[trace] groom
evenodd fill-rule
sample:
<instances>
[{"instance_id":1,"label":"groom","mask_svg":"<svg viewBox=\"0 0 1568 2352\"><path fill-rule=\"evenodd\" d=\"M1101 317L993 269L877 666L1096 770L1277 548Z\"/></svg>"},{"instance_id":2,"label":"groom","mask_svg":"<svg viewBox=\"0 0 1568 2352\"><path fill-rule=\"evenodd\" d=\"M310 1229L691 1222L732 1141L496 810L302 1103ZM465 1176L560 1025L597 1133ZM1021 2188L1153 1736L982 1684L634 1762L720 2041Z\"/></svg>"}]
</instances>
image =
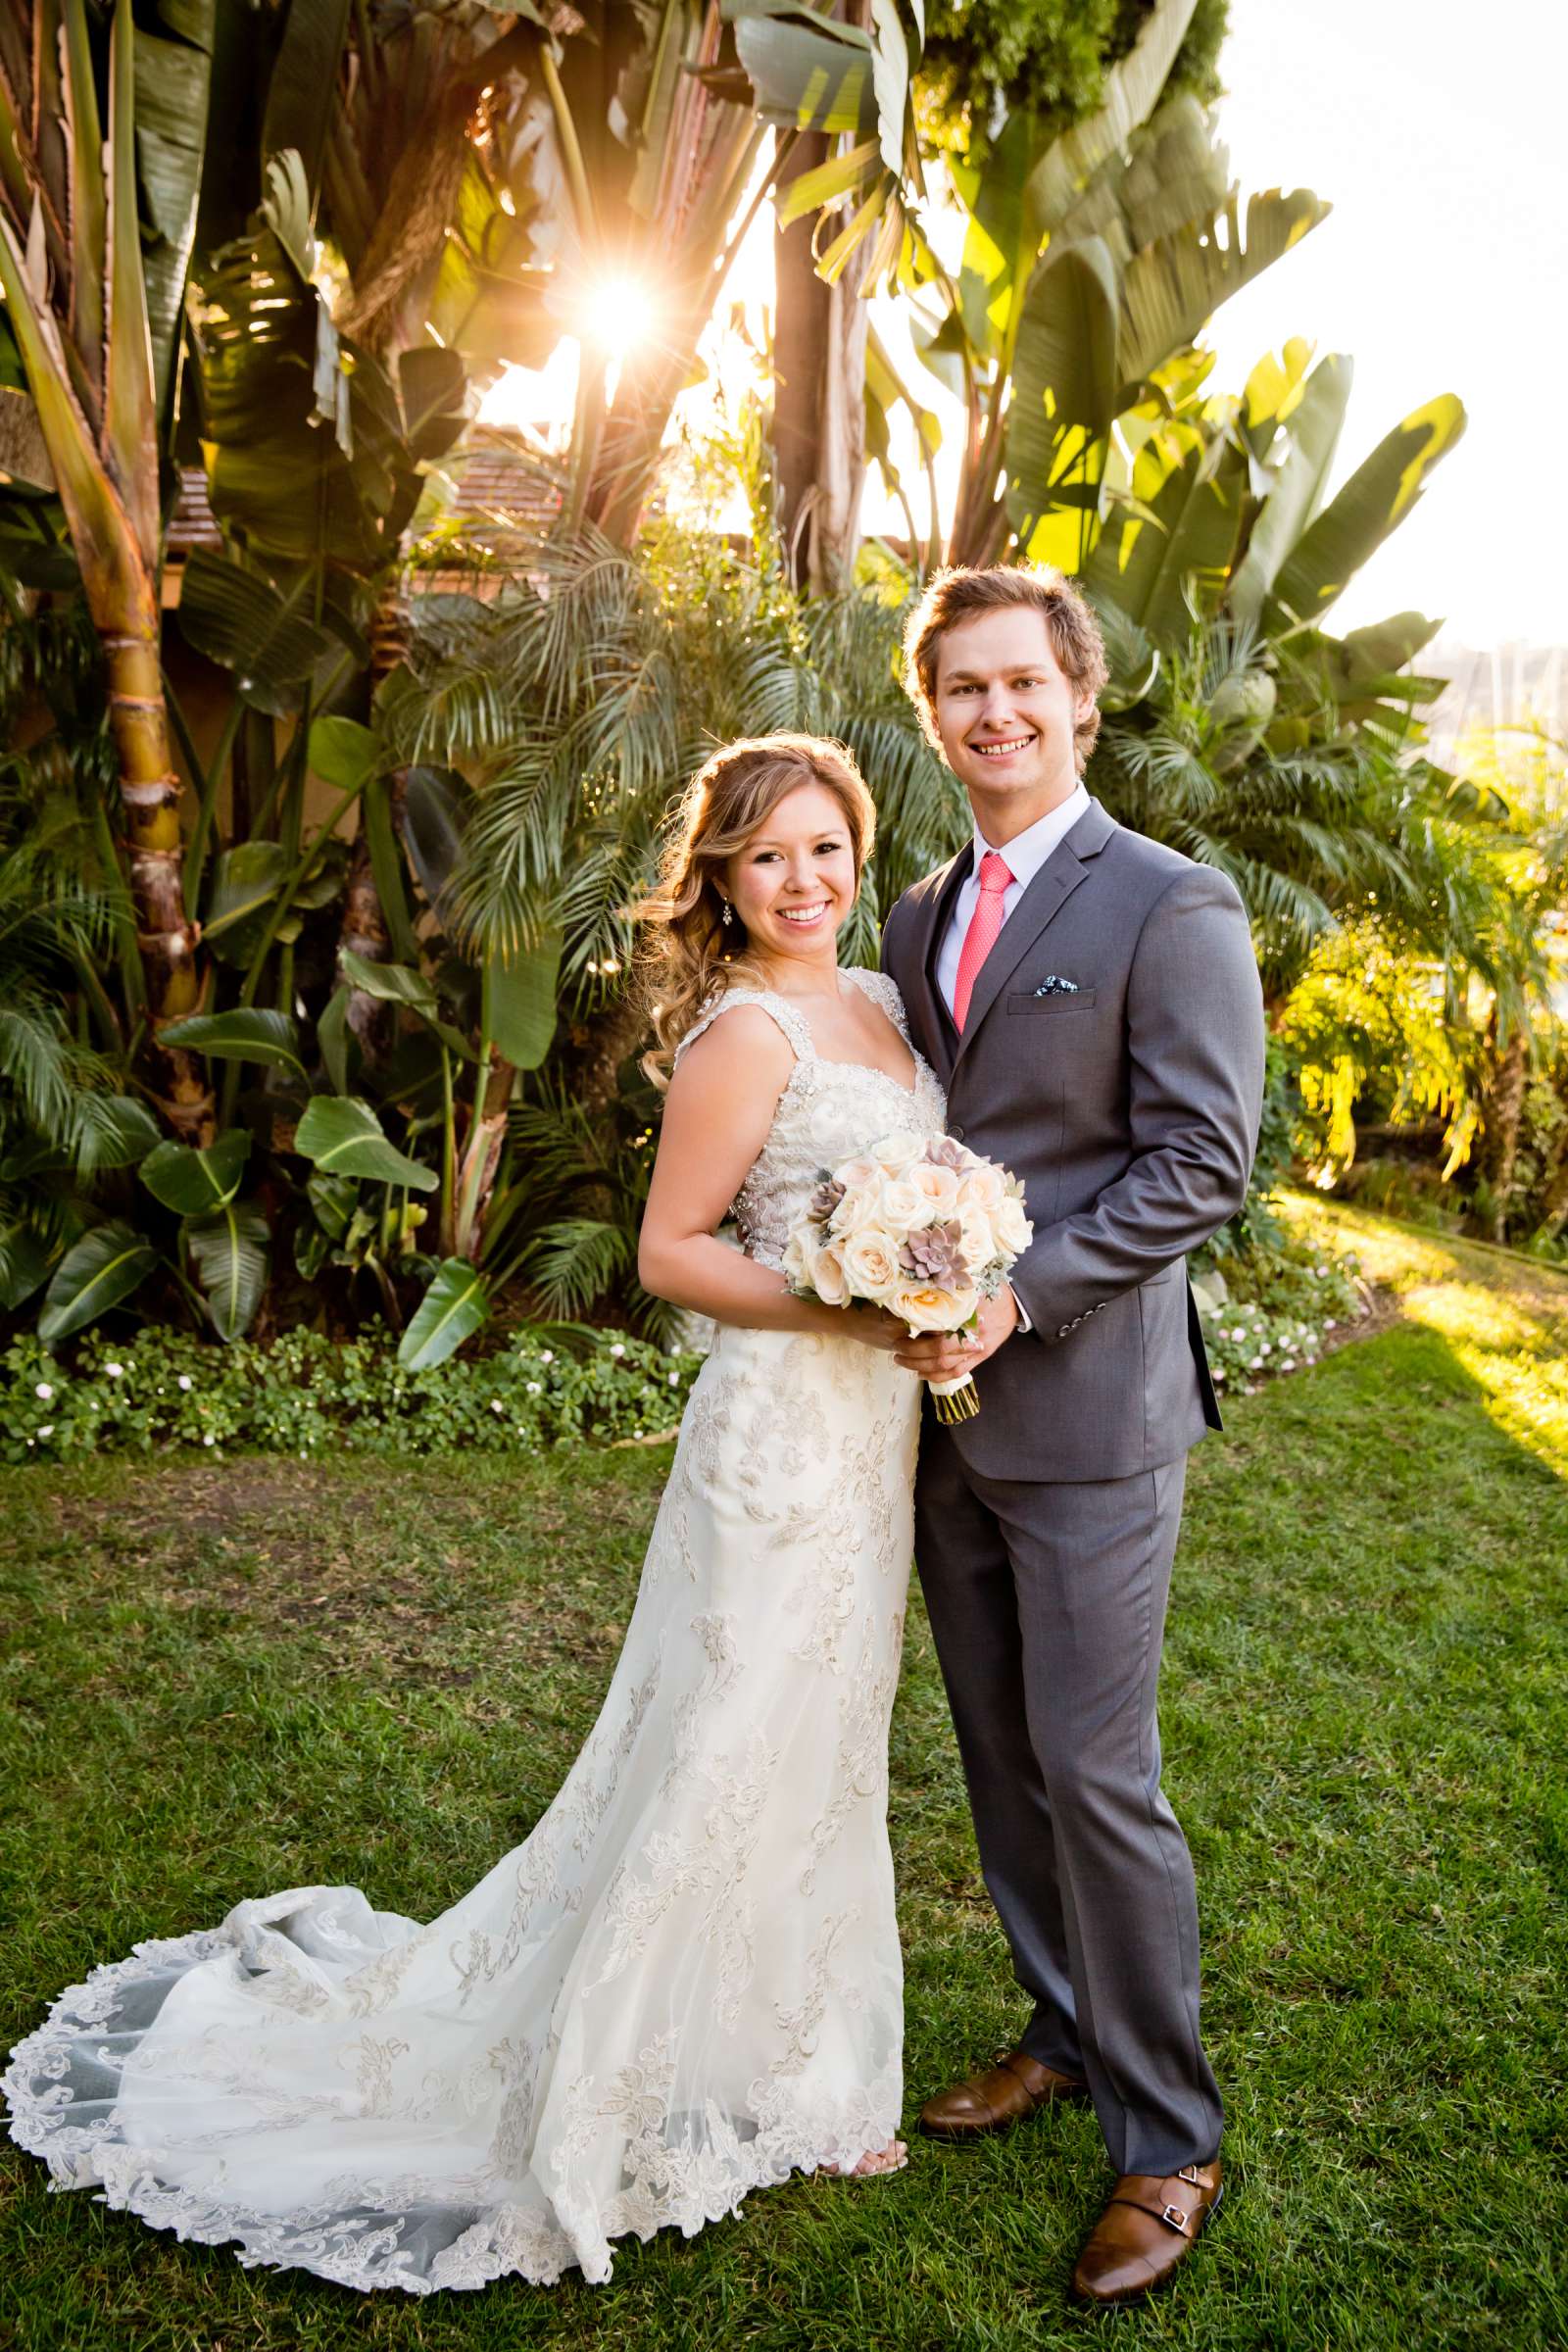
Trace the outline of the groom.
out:
<instances>
[{"instance_id":1,"label":"groom","mask_svg":"<svg viewBox=\"0 0 1568 2352\"><path fill-rule=\"evenodd\" d=\"M969 794L974 843L898 901L884 928L883 964L902 990L915 1041L949 1089L950 1132L1023 1179L1035 1237L966 1347L950 1337L906 1343L899 1360L931 1379L974 1369L981 1412L951 1430L925 1415L916 1493L916 1558L965 1770L983 1872L1032 2009L1014 2050L922 2108L922 2130L954 2141L1006 2129L1056 2100L1091 2097L1119 2180L1074 2270L1074 2292L1096 2303L1132 2301L1169 2278L1221 2199L1221 2100L1200 2038L1199 1936L1192 1861L1161 1786L1155 1690L1188 1449L1219 1419L1183 1261L1244 1202L1257 1134L1264 1051L1260 989L1245 911L1228 879L1116 824L1081 783L1106 671L1097 621L1072 585L1041 568L1004 567L940 574L911 617L906 683L929 738Z\"/></svg>"}]
</instances>

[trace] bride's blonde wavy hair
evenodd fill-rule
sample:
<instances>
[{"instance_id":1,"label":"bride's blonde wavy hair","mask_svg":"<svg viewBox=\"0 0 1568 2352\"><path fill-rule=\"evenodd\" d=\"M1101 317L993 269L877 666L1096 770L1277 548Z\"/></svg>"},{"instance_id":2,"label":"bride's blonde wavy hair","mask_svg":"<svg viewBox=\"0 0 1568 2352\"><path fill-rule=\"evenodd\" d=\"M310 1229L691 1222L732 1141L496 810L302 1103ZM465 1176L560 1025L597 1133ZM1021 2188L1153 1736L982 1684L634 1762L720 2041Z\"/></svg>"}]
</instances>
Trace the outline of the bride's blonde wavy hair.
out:
<instances>
[{"instance_id":1,"label":"bride's blonde wavy hair","mask_svg":"<svg viewBox=\"0 0 1568 2352\"><path fill-rule=\"evenodd\" d=\"M690 780L666 837L655 891L631 912L648 926L640 972L643 1004L657 1043L641 1065L656 1086L667 1086L677 1046L715 996L731 986L756 985L766 977L747 955L748 941L737 909L728 928L723 923L725 868L786 796L803 785L817 784L833 795L845 812L858 887L876 833L874 803L850 752L838 742L802 733L780 732L727 743L714 752Z\"/></svg>"}]
</instances>

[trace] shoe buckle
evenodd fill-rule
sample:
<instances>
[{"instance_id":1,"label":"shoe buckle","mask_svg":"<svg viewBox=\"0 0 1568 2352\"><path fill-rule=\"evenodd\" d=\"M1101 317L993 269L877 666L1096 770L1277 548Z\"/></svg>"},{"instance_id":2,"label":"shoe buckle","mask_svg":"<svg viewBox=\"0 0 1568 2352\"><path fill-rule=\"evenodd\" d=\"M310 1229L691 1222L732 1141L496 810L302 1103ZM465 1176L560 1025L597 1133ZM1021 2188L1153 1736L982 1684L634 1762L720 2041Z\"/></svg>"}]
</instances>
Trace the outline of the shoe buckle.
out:
<instances>
[{"instance_id":1,"label":"shoe buckle","mask_svg":"<svg viewBox=\"0 0 1568 2352\"><path fill-rule=\"evenodd\" d=\"M1199 2169L1195 2164L1180 2168L1175 2177L1191 2185L1201 2187L1205 2187Z\"/></svg>"},{"instance_id":2,"label":"shoe buckle","mask_svg":"<svg viewBox=\"0 0 1568 2352\"><path fill-rule=\"evenodd\" d=\"M1163 2223L1184 2236L1188 2235L1188 2215L1186 2211L1172 2204L1167 2204L1159 2217Z\"/></svg>"}]
</instances>

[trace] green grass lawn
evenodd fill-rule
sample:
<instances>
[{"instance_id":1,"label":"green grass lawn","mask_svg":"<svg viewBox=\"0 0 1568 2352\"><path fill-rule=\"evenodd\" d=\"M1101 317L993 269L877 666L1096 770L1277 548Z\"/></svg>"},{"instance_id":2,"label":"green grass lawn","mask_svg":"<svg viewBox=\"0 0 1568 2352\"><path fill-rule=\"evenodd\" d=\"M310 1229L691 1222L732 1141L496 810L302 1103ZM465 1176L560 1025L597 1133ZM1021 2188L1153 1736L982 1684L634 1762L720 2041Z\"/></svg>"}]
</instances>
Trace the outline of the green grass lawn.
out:
<instances>
[{"instance_id":1,"label":"green grass lawn","mask_svg":"<svg viewBox=\"0 0 1568 2352\"><path fill-rule=\"evenodd\" d=\"M623 2247L612 2284L373 2300L173 2241L77 2195L48 2196L42 2167L6 2145L0 2165L0 2340L32 2352L291 2352L308 2347L803 2347L1074 2346L1110 2329L1120 2344L1366 2352L1568 2344L1568 1283L1518 1261L1316 1204L1295 1212L1352 1242L1371 1275L1401 1293L1405 1321L1230 1406L1229 1432L1196 1455L1162 1684L1168 1788L1195 1848L1205 1933L1206 2030L1228 2104L1232 2200L1168 2295L1135 2315L1086 2314L1064 2300L1072 2255L1108 2183L1093 2118L1066 2113L971 2151L914 2141L909 2170L890 2182L793 2181L699 2238ZM36 2024L42 1999L140 1939L216 1922L237 1896L307 1882L358 1882L381 1906L435 1914L529 1829L593 1719L628 1609L668 1448L509 1460L161 1461L0 1478L7 1642L0 2026L6 2044ZM894 1735L894 1828L908 1966L907 2083L914 2102L1007 2040L1021 2014L979 1877L928 1632L916 1607Z\"/></svg>"}]
</instances>

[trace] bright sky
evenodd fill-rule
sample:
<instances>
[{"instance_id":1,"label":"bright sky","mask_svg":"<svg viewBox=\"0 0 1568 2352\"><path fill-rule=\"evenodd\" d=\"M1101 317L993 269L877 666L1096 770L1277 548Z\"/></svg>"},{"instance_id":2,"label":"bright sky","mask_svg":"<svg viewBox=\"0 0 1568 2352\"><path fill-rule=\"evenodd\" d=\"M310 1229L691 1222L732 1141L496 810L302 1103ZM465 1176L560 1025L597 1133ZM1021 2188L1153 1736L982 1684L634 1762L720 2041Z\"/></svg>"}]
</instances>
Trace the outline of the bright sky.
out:
<instances>
[{"instance_id":1,"label":"bright sky","mask_svg":"<svg viewBox=\"0 0 1568 2352\"><path fill-rule=\"evenodd\" d=\"M1207 338L1219 355L1212 389L1239 390L1256 358L1296 334L1355 359L1355 380L1334 486L1410 411L1442 392L1457 392L1470 414L1467 434L1435 470L1426 496L1334 609L1330 625L1342 631L1412 607L1446 622L1444 635L1481 649L1507 641L1568 644L1568 506L1553 427L1568 376L1568 181L1562 163L1564 91L1568 89L1568 10L1544 0L1315 0L1308 11L1274 0L1232 0L1221 124L1241 191L1306 185L1335 205L1330 220L1218 314ZM560 351L544 382L518 372L486 401L486 415L568 415L576 347ZM771 288L771 220L764 208L728 283L760 330ZM733 400L751 376L750 357L734 337L713 334L706 347L718 380L690 398L697 418L720 386ZM905 378L942 417L950 444L937 463L944 490L952 483L957 410L911 360ZM862 517L866 529L905 529L873 469ZM908 441L894 441L921 531L929 527L925 493ZM879 325L901 364L909 348L893 306L877 303Z\"/></svg>"},{"instance_id":2,"label":"bright sky","mask_svg":"<svg viewBox=\"0 0 1568 2352\"><path fill-rule=\"evenodd\" d=\"M1373 558L1334 611L1331 626L1343 630L1407 608L1446 618L1446 636L1482 648L1507 640L1568 644L1568 495L1549 423L1568 383L1568 173L1563 164L1568 17L1557 0L1322 0L1305 9L1275 0L1231 0L1222 122L1241 188L1307 185L1336 206L1330 220L1216 316L1209 339L1221 357L1214 381L1238 387L1253 358L1296 332L1354 357L1356 373L1338 468L1346 475L1405 414L1442 391L1457 392L1470 414L1466 435L1436 468L1421 506Z\"/></svg>"}]
</instances>

